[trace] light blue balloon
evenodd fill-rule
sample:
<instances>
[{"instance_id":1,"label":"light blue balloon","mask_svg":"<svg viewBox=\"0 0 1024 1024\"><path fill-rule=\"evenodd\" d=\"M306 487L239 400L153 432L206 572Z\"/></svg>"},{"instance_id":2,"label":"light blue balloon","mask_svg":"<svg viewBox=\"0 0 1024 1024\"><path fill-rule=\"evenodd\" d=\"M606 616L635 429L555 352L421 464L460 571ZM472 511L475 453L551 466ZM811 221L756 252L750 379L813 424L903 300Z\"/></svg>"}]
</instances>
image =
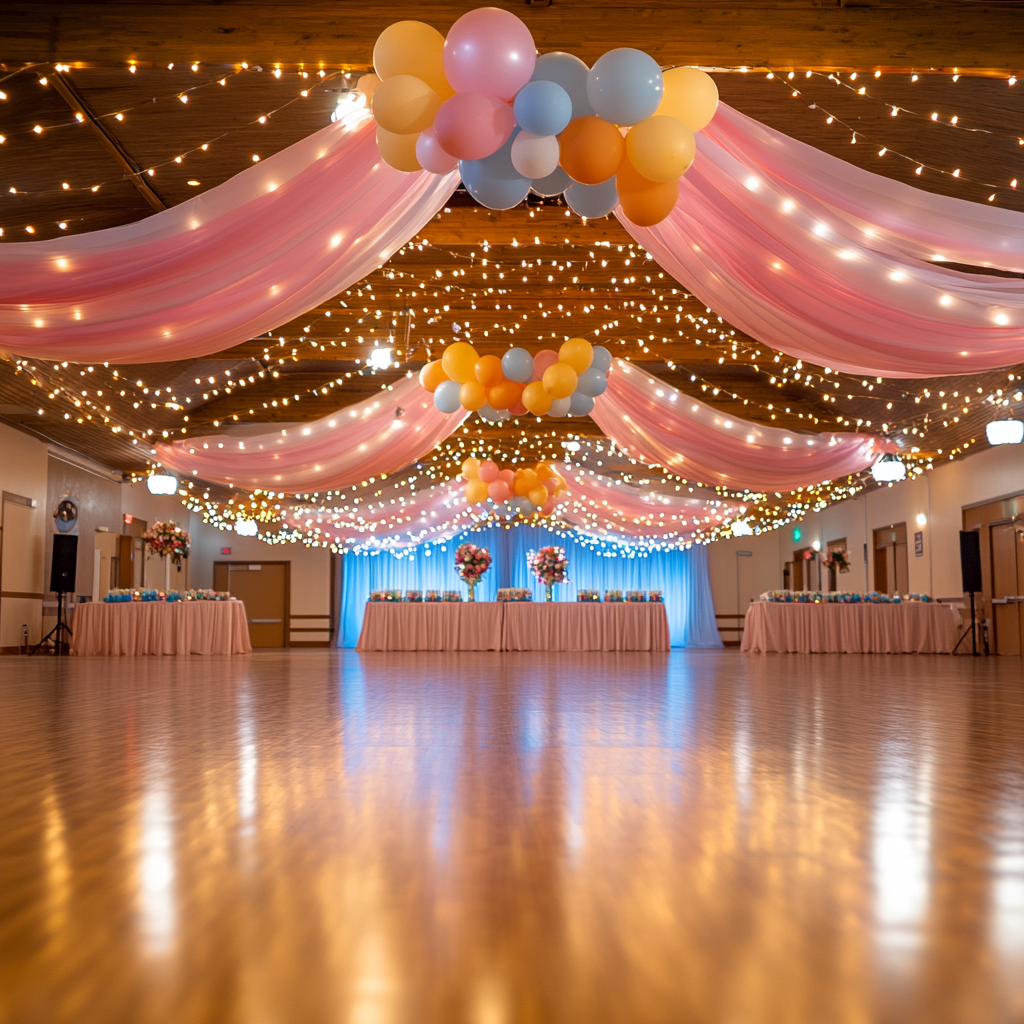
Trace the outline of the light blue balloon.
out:
<instances>
[{"instance_id":1,"label":"light blue balloon","mask_svg":"<svg viewBox=\"0 0 1024 1024\"><path fill-rule=\"evenodd\" d=\"M555 171L543 178L533 180L531 184L531 190L542 197L552 197L563 193L567 188L573 184L573 179L559 166Z\"/></svg>"},{"instance_id":2,"label":"light blue balloon","mask_svg":"<svg viewBox=\"0 0 1024 1024\"><path fill-rule=\"evenodd\" d=\"M462 181L473 198L489 209L504 210L514 207L524 200L531 187L530 179L523 177L515 170L511 160L511 145L519 130L514 128L511 136L502 147L493 154L480 160L460 161L459 166Z\"/></svg>"},{"instance_id":3,"label":"light blue balloon","mask_svg":"<svg viewBox=\"0 0 1024 1024\"><path fill-rule=\"evenodd\" d=\"M615 176L597 185L574 183L565 189L564 196L569 207L580 216L590 219L606 217L618 204Z\"/></svg>"},{"instance_id":4,"label":"light blue balloon","mask_svg":"<svg viewBox=\"0 0 1024 1024\"><path fill-rule=\"evenodd\" d=\"M593 357L590 369L596 369L606 374L611 366L612 358L612 353L605 346L593 346Z\"/></svg>"},{"instance_id":5,"label":"light blue balloon","mask_svg":"<svg viewBox=\"0 0 1024 1024\"><path fill-rule=\"evenodd\" d=\"M572 118L591 115L594 111L588 98L587 91L588 69L584 62L572 54L557 51L544 54L537 58L531 81L551 81L561 86L569 96L572 104Z\"/></svg>"},{"instance_id":6,"label":"light blue balloon","mask_svg":"<svg viewBox=\"0 0 1024 1024\"><path fill-rule=\"evenodd\" d=\"M477 410L477 413L480 418L488 422L500 422L500 417L497 411L485 403L481 408Z\"/></svg>"},{"instance_id":7,"label":"light blue balloon","mask_svg":"<svg viewBox=\"0 0 1024 1024\"><path fill-rule=\"evenodd\" d=\"M557 83L545 80L538 80L527 83L515 97L513 108L516 121L523 130L538 136L556 135L564 130L572 116L572 101L565 89Z\"/></svg>"},{"instance_id":8,"label":"light blue balloon","mask_svg":"<svg viewBox=\"0 0 1024 1024\"><path fill-rule=\"evenodd\" d=\"M526 349L515 347L504 353L501 359L503 375L509 380L522 383L527 383L531 381L533 376L533 357Z\"/></svg>"},{"instance_id":9,"label":"light blue balloon","mask_svg":"<svg viewBox=\"0 0 1024 1024\"><path fill-rule=\"evenodd\" d=\"M457 381L442 381L434 391L434 402L437 409L444 413L456 413L461 407L460 394L461 386Z\"/></svg>"},{"instance_id":10,"label":"light blue balloon","mask_svg":"<svg viewBox=\"0 0 1024 1024\"><path fill-rule=\"evenodd\" d=\"M603 394L607 387L607 379L604 372L592 366L578 376L577 391L593 399Z\"/></svg>"},{"instance_id":11,"label":"light blue balloon","mask_svg":"<svg viewBox=\"0 0 1024 1024\"><path fill-rule=\"evenodd\" d=\"M570 406L568 415L576 417L584 416L590 414L594 407L594 399L578 389L569 397Z\"/></svg>"},{"instance_id":12,"label":"light blue balloon","mask_svg":"<svg viewBox=\"0 0 1024 1024\"><path fill-rule=\"evenodd\" d=\"M587 95L590 103L599 116L618 125L631 126L654 114L663 96L663 76L657 61L642 51L631 48L619 48L607 52L599 58L588 74Z\"/></svg>"},{"instance_id":13,"label":"light blue balloon","mask_svg":"<svg viewBox=\"0 0 1024 1024\"><path fill-rule=\"evenodd\" d=\"M550 417L557 418L565 417L570 411L571 398L564 398L562 399L556 399L552 401L548 414Z\"/></svg>"}]
</instances>

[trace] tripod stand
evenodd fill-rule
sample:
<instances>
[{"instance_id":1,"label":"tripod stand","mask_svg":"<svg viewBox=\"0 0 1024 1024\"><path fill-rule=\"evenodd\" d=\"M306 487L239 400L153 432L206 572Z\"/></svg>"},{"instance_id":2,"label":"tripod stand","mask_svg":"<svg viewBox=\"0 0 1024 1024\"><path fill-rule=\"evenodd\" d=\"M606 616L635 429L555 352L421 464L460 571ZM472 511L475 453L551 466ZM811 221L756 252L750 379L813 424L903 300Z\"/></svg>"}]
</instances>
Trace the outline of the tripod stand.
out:
<instances>
[{"instance_id":1,"label":"tripod stand","mask_svg":"<svg viewBox=\"0 0 1024 1024\"><path fill-rule=\"evenodd\" d=\"M980 656L977 646L976 619L975 604L975 595L973 591L970 594L970 599L971 621L970 625L957 642L952 652L954 655L960 645L969 633L972 638L972 652L973 656Z\"/></svg>"},{"instance_id":2,"label":"tripod stand","mask_svg":"<svg viewBox=\"0 0 1024 1024\"><path fill-rule=\"evenodd\" d=\"M73 635L65 620L65 605L66 595L63 591L57 594L58 600L57 622L53 628L28 654L32 655L37 654L49 643L53 643L53 653L57 656L66 655L70 653L71 640Z\"/></svg>"}]
</instances>

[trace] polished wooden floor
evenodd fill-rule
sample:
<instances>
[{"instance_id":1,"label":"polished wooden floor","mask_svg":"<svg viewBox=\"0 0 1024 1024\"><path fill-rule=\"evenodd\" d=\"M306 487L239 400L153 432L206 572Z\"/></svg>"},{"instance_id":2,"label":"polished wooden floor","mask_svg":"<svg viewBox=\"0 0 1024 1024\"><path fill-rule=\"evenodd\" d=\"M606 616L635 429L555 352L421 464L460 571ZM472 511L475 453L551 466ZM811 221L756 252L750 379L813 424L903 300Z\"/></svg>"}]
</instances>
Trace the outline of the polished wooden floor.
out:
<instances>
[{"instance_id":1,"label":"polished wooden floor","mask_svg":"<svg viewBox=\"0 0 1024 1024\"><path fill-rule=\"evenodd\" d=\"M638 655L379 655L297 650L230 659L0 659L0 1024L941 1024L1024 1022L1024 680L1019 658L747 656L734 651Z\"/></svg>"}]
</instances>

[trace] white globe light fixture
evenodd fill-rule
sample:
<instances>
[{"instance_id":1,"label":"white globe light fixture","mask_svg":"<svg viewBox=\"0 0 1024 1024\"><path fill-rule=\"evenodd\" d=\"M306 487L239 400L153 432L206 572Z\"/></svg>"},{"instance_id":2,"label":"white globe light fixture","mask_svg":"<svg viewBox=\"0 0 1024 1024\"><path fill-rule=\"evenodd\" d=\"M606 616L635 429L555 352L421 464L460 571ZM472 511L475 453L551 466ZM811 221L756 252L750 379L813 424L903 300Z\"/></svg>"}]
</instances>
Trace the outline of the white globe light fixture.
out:
<instances>
[{"instance_id":1,"label":"white globe light fixture","mask_svg":"<svg viewBox=\"0 0 1024 1024\"><path fill-rule=\"evenodd\" d=\"M1019 444L1024 440L1024 421L1013 419L1005 419L992 421L986 425L986 434L988 442L992 445Z\"/></svg>"},{"instance_id":2,"label":"white globe light fixture","mask_svg":"<svg viewBox=\"0 0 1024 1024\"><path fill-rule=\"evenodd\" d=\"M878 482L897 482L903 480L906 476L906 467L896 455L891 453L884 453L871 468L873 479Z\"/></svg>"},{"instance_id":3,"label":"white globe light fixture","mask_svg":"<svg viewBox=\"0 0 1024 1024\"><path fill-rule=\"evenodd\" d=\"M258 528L256 522L250 519L241 519L236 521L234 527L235 531L238 535L247 537L256 536L258 532Z\"/></svg>"},{"instance_id":4,"label":"white globe light fixture","mask_svg":"<svg viewBox=\"0 0 1024 1024\"><path fill-rule=\"evenodd\" d=\"M384 370L389 368L392 363L392 349L379 347L371 350L368 361L371 367L375 370Z\"/></svg>"},{"instance_id":5,"label":"white globe light fixture","mask_svg":"<svg viewBox=\"0 0 1024 1024\"><path fill-rule=\"evenodd\" d=\"M154 473L147 478L147 487L151 494L158 495L172 495L176 493L178 486L178 482L176 477L166 474L160 473Z\"/></svg>"},{"instance_id":6,"label":"white globe light fixture","mask_svg":"<svg viewBox=\"0 0 1024 1024\"><path fill-rule=\"evenodd\" d=\"M753 533L752 528L748 522L744 520L735 520L730 526L731 533L733 537L748 536Z\"/></svg>"}]
</instances>

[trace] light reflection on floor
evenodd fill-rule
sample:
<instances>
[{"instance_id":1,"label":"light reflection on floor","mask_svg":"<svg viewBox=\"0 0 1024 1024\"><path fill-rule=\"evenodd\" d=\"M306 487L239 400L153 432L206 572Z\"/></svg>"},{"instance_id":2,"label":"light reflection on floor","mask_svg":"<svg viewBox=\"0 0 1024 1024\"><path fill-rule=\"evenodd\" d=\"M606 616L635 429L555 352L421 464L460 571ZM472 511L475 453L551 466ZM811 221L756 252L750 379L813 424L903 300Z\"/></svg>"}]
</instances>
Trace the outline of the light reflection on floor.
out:
<instances>
[{"instance_id":1,"label":"light reflection on floor","mask_svg":"<svg viewBox=\"0 0 1024 1024\"><path fill-rule=\"evenodd\" d=\"M370 655L307 650L234 659L0 660L0 963L1 1023L330 1024L665 1024L690 1021L729 1024L1017 1024L1024 1019L1024 693L1019 659L745 656L732 652L659 655Z\"/></svg>"}]
</instances>

